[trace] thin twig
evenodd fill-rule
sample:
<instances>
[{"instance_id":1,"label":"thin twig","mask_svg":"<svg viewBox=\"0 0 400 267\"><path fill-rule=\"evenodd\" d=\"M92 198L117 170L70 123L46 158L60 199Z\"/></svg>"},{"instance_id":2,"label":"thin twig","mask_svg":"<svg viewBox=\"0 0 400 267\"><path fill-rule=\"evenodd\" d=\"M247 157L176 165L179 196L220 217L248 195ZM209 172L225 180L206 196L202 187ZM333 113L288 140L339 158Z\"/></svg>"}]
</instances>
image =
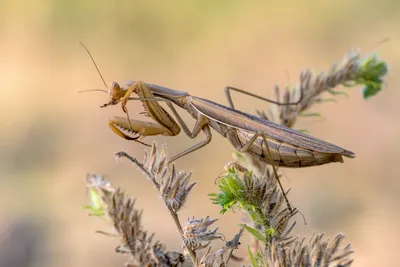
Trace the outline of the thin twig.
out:
<instances>
[{"instance_id":1,"label":"thin twig","mask_svg":"<svg viewBox=\"0 0 400 267\"><path fill-rule=\"evenodd\" d=\"M192 261L195 266L197 265L197 261L195 252L189 247L186 245L182 226L181 225L178 216L168 203L164 202L164 203L170 212L171 216L173 219L180 235L183 243ZM131 156L125 152L122 151L120 152L115 153L115 157L118 158L124 157L128 159L129 160L148 176L150 180L154 180L152 174L146 169L142 163L141 163L135 158Z\"/></svg>"},{"instance_id":2,"label":"thin twig","mask_svg":"<svg viewBox=\"0 0 400 267\"><path fill-rule=\"evenodd\" d=\"M197 266L197 261L196 254L191 248L186 245L184 237L183 229L181 225L178 217L176 213L167 205L166 205L177 227L183 243L194 265Z\"/></svg>"}]
</instances>

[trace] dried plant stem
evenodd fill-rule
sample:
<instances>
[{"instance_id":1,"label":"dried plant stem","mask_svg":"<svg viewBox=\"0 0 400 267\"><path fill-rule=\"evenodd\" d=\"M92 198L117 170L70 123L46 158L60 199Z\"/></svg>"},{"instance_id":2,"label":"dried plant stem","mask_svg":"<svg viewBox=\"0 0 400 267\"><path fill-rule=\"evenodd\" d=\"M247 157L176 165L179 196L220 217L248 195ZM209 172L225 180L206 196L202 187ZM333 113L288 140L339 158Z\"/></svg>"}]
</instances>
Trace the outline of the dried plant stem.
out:
<instances>
[{"instance_id":1,"label":"dried plant stem","mask_svg":"<svg viewBox=\"0 0 400 267\"><path fill-rule=\"evenodd\" d=\"M120 152L115 153L115 157L118 159L122 157L124 157L128 159L130 161L135 165L140 168L140 170L144 172L147 176L151 178L151 174L147 171L143 164L141 163L135 158L131 156L125 152L122 151Z\"/></svg>"},{"instance_id":2,"label":"dried plant stem","mask_svg":"<svg viewBox=\"0 0 400 267\"><path fill-rule=\"evenodd\" d=\"M183 243L195 267L196 265L197 267L197 261L195 252L189 247L186 244L184 237L183 229L180 223L179 219L177 215L171 208L167 206L167 207L170 212L171 216L173 219L177 227Z\"/></svg>"},{"instance_id":3,"label":"dried plant stem","mask_svg":"<svg viewBox=\"0 0 400 267\"><path fill-rule=\"evenodd\" d=\"M233 249L232 249L229 254L227 259L225 263L226 265L227 267L229 262L229 261L233 254Z\"/></svg>"},{"instance_id":4,"label":"dried plant stem","mask_svg":"<svg viewBox=\"0 0 400 267\"><path fill-rule=\"evenodd\" d=\"M182 227L177 214L171 207L171 206L164 202L171 215L171 216L174 221L179 233L183 243L194 265L197 266L197 261L195 252L189 247L186 244ZM152 175L145 167L145 166L136 159L125 152L121 151L122 152L115 153L115 157L118 158L125 157L135 165L148 176L150 180L153 180Z\"/></svg>"},{"instance_id":5,"label":"dried plant stem","mask_svg":"<svg viewBox=\"0 0 400 267\"><path fill-rule=\"evenodd\" d=\"M368 98L381 90L383 81L382 78L387 72L387 67L386 63L372 56L361 59L359 51L353 51L348 53L340 64L335 63L328 72L324 72L316 73L311 70L305 70L300 73L299 81L295 88L287 87L282 90L276 84L275 89L275 96L276 102L291 103L298 99L298 95L301 95L300 100L297 105L286 105L276 106L269 110L274 120L280 124L291 128L293 127L299 115L312 107L316 103L322 103L324 100L319 97L323 92L329 92L333 95L348 95L344 92L339 92L332 90L341 85L347 87L352 87L358 85L362 85L366 86L363 90L364 98ZM266 113L262 111L257 111L258 115L267 119Z\"/></svg>"}]
</instances>

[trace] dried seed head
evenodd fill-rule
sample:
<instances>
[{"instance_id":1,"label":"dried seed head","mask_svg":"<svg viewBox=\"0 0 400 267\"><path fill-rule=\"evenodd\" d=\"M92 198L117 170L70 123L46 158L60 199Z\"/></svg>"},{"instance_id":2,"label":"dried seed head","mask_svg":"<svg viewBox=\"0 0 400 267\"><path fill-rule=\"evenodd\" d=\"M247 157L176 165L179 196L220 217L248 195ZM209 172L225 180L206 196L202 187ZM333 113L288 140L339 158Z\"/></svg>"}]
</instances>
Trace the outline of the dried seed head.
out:
<instances>
[{"instance_id":1,"label":"dried seed head","mask_svg":"<svg viewBox=\"0 0 400 267\"><path fill-rule=\"evenodd\" d=\"M290 219L297 214L296 208L292 213L286 208L286 204L282 192L278 189L276 180L273 173L268 168L264 175L260 176L248 171L243 173L244 189L244 194L246 201L256 206L262 213L263 222L256 222L259 229L265 231L272 227L274 231L273 237L278 240L287 238L287 237L295 223L289 228L287 228Z\"/></svg>"},{"instance_id":2,"label":"dried seed head","mask_svg":"<svg viewBox=\"0 0 400 267\"><path fill-rule=\"evenodd\" d=\"M231 257L234 258L232 255L233 250L238 249L238 248L240 244L239 240L243 233L244 229L245 228L241 228L239 232L235 236L232 240L226 242L225 246L210 254L211 246L208 250L203 256L200 261L200 266L204 267L223 266L228 266L228 263ZM240 259L235 257L235 259L240 260L242 259Z\"/></svg>"},{"instance_id":3,"label":"dried seed head","mask_svg":"<svg viewBox=\"0 0 400 267\"><path fill-rule=\"evenodd\" d=\"M263 261L264 266L297 266L301 267L312 266L341 267L346 267L351 265L353 261L349 256L353 252L349 244L343 248L340 248L340 244L344 238L343 234L338 234L333 241L322 241L323 234L318 235L314 235L310 240L308 244L304 244L305 239L297 237L285 243L281 242L279 243L272 241L270 246L266 246L262 253Z\"/></svg>"},{"instance_id":4,"label":"dried seed head","mask_svg":"<svg viewBox=\"0 0 400 267\"><path fill-rule=\"evenodd\" d=\"M131 240L136 241L137 234L141 233L141 220L142 212L134 208L135 200L130 198L125 200L124 192L123 194L119 188L114 193L108 196L102 196L105 203L108 214L113 223L115 229L119 235L123 238L124 244L129 247L132 243ZM128 251L130 249L124 248Z\"/></svg>"},{"instance_id":5,"label":"dried seed head","mask_svg":"<svg viewBox=\"0 0 400 267\"><path fill-rule=\"evenodd\" d=\"M222 235L217 232L218 228L212 230L208 230L208 227L218 220L211 220L208 216L204 219L197 220L193 218L189 218L187 224L183 229L183 233L184 241L186 246L194 251L205 248L214 240L218 239L222 239Z\"/></svg>"},{"instance_id":6,"label":"dried seed head","mask_svg":"<svg viewBox=\"0 0 400 267\"><path fill-rule=\"evenodd\" d=\"M184 261L184 257L181 253L170 251L166 251L164 246L158 242L153 241L154 234L149 235L143 228L141 223L142 211L137 210L135 207L135 200L131 198L126 198L120 189L113 189L109 183L104 180L101 176L97 177L93 176L92 180L97 182L90 183L89 185L92 189L97 184L99 186L98 191L103 192L102 196L107 214L111 221L118 235L121 239L121 245L116 248L116 252L130 255L133 266L137 265L142 266L178 266ZM100 191L106 184L107 191Z\"/></svg>"},{"instance_id":7,"label":"dried seed head","mask_svg":"<svg viewBox=\"0 0 400 267\"><path fill-rule=\"evenodd\" d=\"M210 253L210 252L211 247L203 256L200 261L200 266L203 267L212 267L216 266L223 267L227 266L225 262L224 255L226 252L227 251L226 248L222 248L218 250L211 254Z\"/></svg>"},{"instance_id":8,"label":"dried seed head","mask_svg":"<svg viewBox=\"0 0 400 267\"><path fill-rule=\"evenodd\" d=\"M230 164L226 169L225 174L217 180L220 191L218 194L211 194L212 198L214 204L218 204L222 206L222 213L237 207L247 212L251 218L254 225L255 230L259 232L266 238L273 238L277 240L283 240L287 238L295 222L288 228L289 220L298 212L295 208L292 213L287 208L282 192L278 189L276 179L271 170L267 168L263 174L259 176L252 171L248 171L245 167L236 168L237 165Z\"/></svg>"},{"instance_id":9,"label":"dried seed head","mask_svg":"<svg viewBox=\"0 0 400 267\"><path fill-rule=\"evenodd\" d=\"M186 173L182 171L178 172L175 171L175 167L173 164L171 167L166 169L160 176L160 192L166 204L176 213L182 207L186 200L189 193L195 184L196 183L189 184L189 180L191 176L191 173Z\"/></svg>"},{"instance_id":10,"label":"dried seed head","mask_svg":"<svg viewBox=\"0 0 400 267\"><path fill-rule=\"evenodd\" d=\"M171 211L172 210L175 214L182 207L187 199L189 193L196 183L188 184L192 173L187 173L183 171L176 171L174 164L169 165L167 159L165 147L161 149L158 148L154 142L150 150L151 151L145 151L144 164L141 163L124 152L120 152L115 155L118 157L126 157L138 166L142 172L144 172L149 179L155 186L159 190L164 201Z\"/></svg>"},{"instance_id":11,"label":"dried seed head","mask_svg":"<svg viewBox=\"0 0 400 267\"><path fill-rule=\"evenodd\" d=\"M296 105L285 105L279 106L275 105L270 109L270 113L274 115L269 118L287 127L293 127L299 114L310 108L314 103L323 102L319 97L321 93L329 91L333 94L342 94L339 92L333 92L332 89L340 85L350 86L348 85L364 84L368 86L369 78L380 90L381 78L386 72L386 65L375 58L367 58L372 62L370 66L363 66L360 59L360 53L357 51L352 51L346 55L341 64L334 63L329 71L325 73L323 72L316 74L311 70L305 70L300 73L298 84L294 88L290 87L283 88L283 94L280 88L276 84L275 89L275 101L285 103L295 103L302 97L300 103ZM257 111L257 114L264 119L269 119L264 111ZM380 66L381 73L375 70Z\"/></svg>"},{"instance_id":12,"label":"dried seed head","mask_svg":"<svg viewBox=\"0 0 400 267\"><path fill-rule=\"evenodd\" d=\"M163 199L167 206L176 214L186 201L188 194L196 183L188 184L192 173L187 173L183 171L176 171L174 164L170 165L168 163L165 146L161 149L157 148L154 142L150 152L146 151L145 153L144 166L150 175L149 177L160 192Z\"/></svg>"}]
</instances>

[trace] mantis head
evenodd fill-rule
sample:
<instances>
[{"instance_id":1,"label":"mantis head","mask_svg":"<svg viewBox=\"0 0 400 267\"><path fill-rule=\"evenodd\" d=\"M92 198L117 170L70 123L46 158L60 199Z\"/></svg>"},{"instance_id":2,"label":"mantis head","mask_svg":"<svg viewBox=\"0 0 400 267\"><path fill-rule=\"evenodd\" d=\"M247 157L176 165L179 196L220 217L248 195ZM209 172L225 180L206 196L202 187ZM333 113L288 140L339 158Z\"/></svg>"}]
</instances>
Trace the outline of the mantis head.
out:
<instances>
[{"instance_id":1,"label":"mantis head","mask_svg":"<svg viewBox=\"0 0 400 267\"><path fill-rule=\"evenodd\" d=\"M113 82L109 88L107 92L107 93L109 96L109 102L104 104L100 106L101 108L106 107L110 105L115 105L119 103L125 95L127 91L124 87L120 87L120 86L117 82Z\"/></svg>"}]
</instances>

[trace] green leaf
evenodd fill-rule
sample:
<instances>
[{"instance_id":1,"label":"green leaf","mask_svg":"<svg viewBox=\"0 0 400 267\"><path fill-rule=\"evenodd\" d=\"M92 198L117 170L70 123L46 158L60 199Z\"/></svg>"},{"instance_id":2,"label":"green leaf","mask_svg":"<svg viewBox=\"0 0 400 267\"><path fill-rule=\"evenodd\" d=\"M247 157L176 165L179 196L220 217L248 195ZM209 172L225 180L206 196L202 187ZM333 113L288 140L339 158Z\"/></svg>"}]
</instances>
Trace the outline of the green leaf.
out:
<instances>
[{"instance_id":1,"label":"green leaf","mask_svg":"<svg viewBox=\"0 0 400 267\"><path fill-rule=\"evenodd\" d=\"M99 210L95 211L93 211L93 212L89 214L89 216L102 217L106 215L105 211Z\"/></svg>"},{"instance_id":2,"label":"green leaf","mask_svg":"<svg viewBox=\"0 0 400 267\"><path fill-rule=\"evenodd\" d=\"M255 229L246 225L240 225L242 226L251 234L256 238L262 242L265 243L267 242L266 237L264 236L259 232Z\"/></svg>"},{"instance_id":3,"label":"green leaf","mask_svg":"<svg viewBox=\"0 0 400 267\"><path fill-rule=\"evenodd\" d=\"M388 66L385 62L380 60L374 55L360 61L359 66L359 70L354 80L355 80L356 84L361 84L366 86L361 91L364 99L367 99L375 95L381 91L383 82L382 77L387 74L388 70Z\"/></svg>"},{"instance_id":4,"label":"green leaf","mask_svg":"<svg viewBox=\"0 0 400 267\"><path fill-rule=\"evenodd\" d=\"M379 87L371 85L367 85L367 86L361 89L362 94L364 99L368 99L373 96L374 96L379 93L380 90L381 92L381 87Z\"/></svg>"},{"instance_id":5,"label":"green leaf","mask_svg":"<svg viewBox=\"0 0 400 267\"><path fill-rule=\"evenodd\" d=\"M331 89L326 91L330 92L329 93L335 96L342 95L346 97L347 98L349 97L347 93L342 91L336 91Z\"/></svg>"},{"instance_id":6,"label":"green leaf","mask_svg":"<svg viewBox=\"0 0 400 267\"><path fill-rule=\"evenodd\" d=\"M218 179L217 183L220 193L213 193L209 195L211 198L213 204L219 204L222 208L221 213L224 213L235 205L239 203L239 206L243 202L244 198L243 191L244 193L244 185L243 181L240 177L235 168L230 168L225 172L224 176Z\"/></svg>"},{"instance_id":7,"label":"green leaf","mask_svg":"<svg viewBox=\"0 0 400 267\"><path fill-rule=\"evenodd\" d=\"M387 64L385 62L381 61L374 55L360 61L360 64L361 76L367 80L370 79L375 79L375 78L383 76L387 74L388 70Z\"/></svg>"},{"instance_id":8,"label":"green leaf","mask_svg":"<svg viewBox=\"0 0 400 267\"><path fill-rule=\"evenodd\" d=\"M319 113L299 113L299 116L304 117L321 117L323 116Z\"/></svg>"},{"instance_id":9,"label":"green leaf","mask_svg":"<svg viewBox=\"0 0 400 267\"><path fill-rule=\"evenodd\" d=\"M265 230L265 235L267 236L271 236L272 237L276 232L277 231L273 228L271 227Z\"/></svg>"},{"instance_id":10,"label":"green leaf","mask_svg":"<svg viewBox=\"0 0 400 267\"><path fill-rule=\"evenodd\" d=\"M333 98L327 98L325 99L320 99L319 98L318 103L326 103L330 102L337 103L337 100Z\"/></svg>"},{"instance_id":11,"label":"green leaf","mask_svg":"<svg viewBox=\"0 0 400 267\"><path fill-rule=\"evenodd\" d=\"M89 213L89 216L94 216L101 217L106 215L106 214L104 210L105 209L95 209L94 207L90 206L83 206L83 208L91 211L91 213Z\"/></svg>"},{"instance_id":12,"label":"green leaf","mask_svg":"<svg viewBox=\"0 0 400 267\"><path fill-rule=\"evenodd\" d=\"M261 267L258 263L255 257L251 251L250 246L248 246L248 251L251 263L253 267Z\"/></svg>"},{"instance_id":13,"label":"green leaf","mask_svg":"<svg viewBox=\"0 0 400 267\"><path fill-rule=\"evenodd\" d=\"M89 195L90 205L83 206L83 208L91 211L90 216L96 216L100 217L105 215L106 213L104 207L103 202L100 195L96 189L94 188L90 188L89 191Z\"/></svg>"},{"instance_id":14,"label":"green leaf","mask_svg":"<svg viewBox=\"0 0 400 267\"><path fill-rule=\"evenodd\" d=\"M99 209L103 208L103 202L100 195L94 188L90 188L89 191L89 199L92 205L95 209Z\"/></svg>"}]
</instances>

